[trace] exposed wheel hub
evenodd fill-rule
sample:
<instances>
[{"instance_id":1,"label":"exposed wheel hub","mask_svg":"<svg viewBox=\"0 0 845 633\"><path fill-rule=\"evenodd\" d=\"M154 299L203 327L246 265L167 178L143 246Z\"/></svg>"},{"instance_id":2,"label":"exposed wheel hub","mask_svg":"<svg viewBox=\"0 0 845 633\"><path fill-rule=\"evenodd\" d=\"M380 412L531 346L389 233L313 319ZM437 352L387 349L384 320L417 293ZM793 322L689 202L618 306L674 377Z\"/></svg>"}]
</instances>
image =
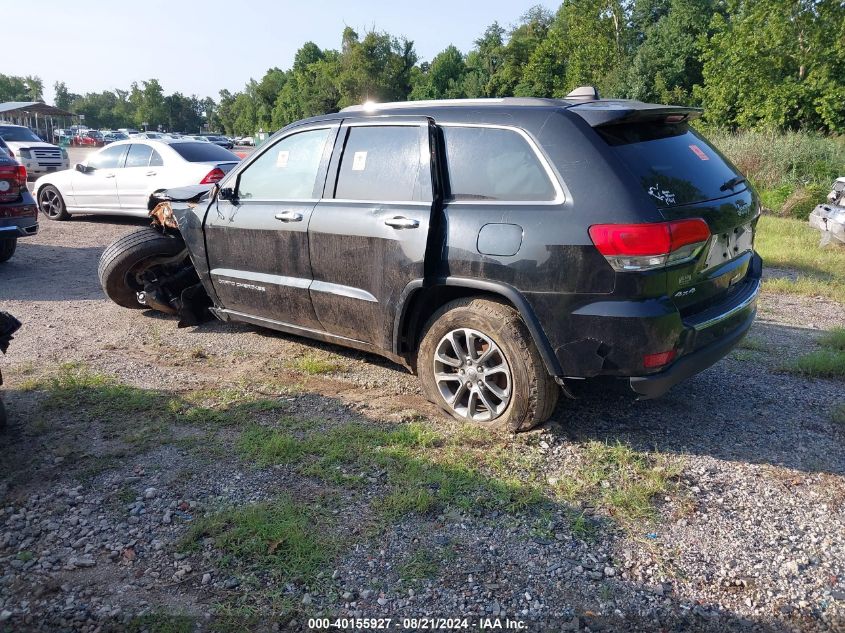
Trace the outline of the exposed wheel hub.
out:
<instances>
[{"instance_id":1,"label":"exposed wheel hub","mask_svg":"<svg viewBox=\"0 0 845 633\"><path fill-rule=\"evenodd\" d=\"M488 336L476 330L462 328L450 331L438 343L434 357L434 375L440 393L447 405L458 415L474 421L488 421L496 419L507 409L511 396L511 373L506 359L497 344Z\"/></svg>"}]
</instances>

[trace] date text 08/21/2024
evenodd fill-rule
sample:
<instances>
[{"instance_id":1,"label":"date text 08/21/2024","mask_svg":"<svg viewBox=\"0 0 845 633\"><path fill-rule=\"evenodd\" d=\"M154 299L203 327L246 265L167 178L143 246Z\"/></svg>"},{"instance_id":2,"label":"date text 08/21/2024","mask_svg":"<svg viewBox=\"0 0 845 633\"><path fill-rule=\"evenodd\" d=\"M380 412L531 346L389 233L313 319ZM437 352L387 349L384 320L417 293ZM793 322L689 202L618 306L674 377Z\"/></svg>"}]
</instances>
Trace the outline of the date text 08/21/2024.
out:
<instances>
[{"instance_id":1,"label":"date text 08/21/2024","mask_svg":"<svg viewBox=\"0 0 845 633\"><path fill-rule=\"evenodd\" d=\"M466 630L470 629L493 630L527 630L527 624L520 620L516 620L496 618L482 618L476 621L465 618L441 618L421 617L396 619L388 618L310 618L307 623L309 629L328 630L334 629L341 630L349 629L356 630L373 630L397 628L408 630Z\"/></svg>"}]
</instances>

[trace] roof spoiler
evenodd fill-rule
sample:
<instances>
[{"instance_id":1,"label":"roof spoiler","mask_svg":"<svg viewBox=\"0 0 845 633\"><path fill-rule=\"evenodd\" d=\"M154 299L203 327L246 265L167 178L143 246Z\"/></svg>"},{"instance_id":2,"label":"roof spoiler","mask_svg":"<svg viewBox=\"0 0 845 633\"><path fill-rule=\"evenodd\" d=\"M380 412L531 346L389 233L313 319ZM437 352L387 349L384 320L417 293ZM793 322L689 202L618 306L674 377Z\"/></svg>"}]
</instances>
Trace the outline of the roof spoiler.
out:
<instances>
[{"instance_id":1,"label":"roof spoiler","mask_svg":"<svg viewBox=\"0 0 845 633\"><path fill-rule=\"evenodd\" d=\"M651 121L663 121L667 123L677 123L691 120L699 117L702 113L702 109L682 106L671 106L624 100L615 101L611 100L605 100L596 102L588 102L572 106L568 110L579 115L592 127Z\"/></svg>"}]
</instances>

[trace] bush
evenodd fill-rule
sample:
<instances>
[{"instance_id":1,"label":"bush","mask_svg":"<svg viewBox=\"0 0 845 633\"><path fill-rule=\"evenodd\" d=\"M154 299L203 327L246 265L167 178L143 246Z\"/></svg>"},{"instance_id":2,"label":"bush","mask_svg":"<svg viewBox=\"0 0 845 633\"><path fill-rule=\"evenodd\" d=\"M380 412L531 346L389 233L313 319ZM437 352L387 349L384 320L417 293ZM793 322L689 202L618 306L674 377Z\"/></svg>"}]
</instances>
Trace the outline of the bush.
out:
<instances>
[{"instance_id":1,"label":"bush","mask_svg":"<svg viewBox=\"0 0 845 633\"><path fill-rule=\"evenodd\" d=\"M822 202L833 181L845 172L845 139L820 135L815 133L791 131L787 132L755 131L733 132L708 128L705 133L709 140L729 158L751 182L760 194L764 208L780 214L806 220L813 207Z\"/></svg>"},{"instance_id":2,"label":"bush","mask_svg":"<svg viewBox=\"0 0 845 633\"><path fill-rule=\"evenodd\" d=\"M805 187L800 187L787 197L781 206L780 214L787 217L792 217L801 220L807 220L811 211L819 204L824 202L827 188L817 184L812 184Z\"/></svg>"},{"instance_id":3,"label":"bush","mask_svg":"<svg viewBox=\"0 0 845 633\"><path fill-rule=\"evenodd\" d=\"M845 163L845 139L825 136L809 132L781 132L759 131L730 132L710 129L705 132L710 141L718 148L760 189L772 189L788 184L799 186L818 184L827 187L840 175Z\"/></svg>"}]
</instances>

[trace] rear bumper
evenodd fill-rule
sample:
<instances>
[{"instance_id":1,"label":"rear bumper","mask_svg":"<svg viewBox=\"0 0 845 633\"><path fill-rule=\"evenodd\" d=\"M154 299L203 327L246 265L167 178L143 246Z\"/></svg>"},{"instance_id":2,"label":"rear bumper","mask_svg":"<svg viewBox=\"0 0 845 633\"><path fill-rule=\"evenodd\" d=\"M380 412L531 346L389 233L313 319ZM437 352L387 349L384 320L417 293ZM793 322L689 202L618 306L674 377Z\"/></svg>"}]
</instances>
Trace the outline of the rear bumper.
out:
<instances>
[{"instance_id":1,"label":"rear bumper","mask_svg":"<svg viewBox=\"0 0 845 633\"><path fill-rule=\"evenodd\" d=\"M35 235L38 231L38 218L36 217L10 218L4 219L0 217L0 239L17 238Z\"/></svg>"},{"instance_id":2,"label":"rear bumper","mask_svg":"<svg viewBox=\"0 0 845 633\"><path fill-rule=\"evenodd\" d=\"M737 328L725 336L708 345L682 357L678 360L668 369L657 374L640 377L633 377L629 379L631 389L643 399L650 399L662 396L672 387L682 381L706 369L716 363L731 351L745 336L753 323L756 313L755 306Z\"/></svg>"},{"instance_id":3,"label":"rear bumper","mask_svg":"<svg viewBox=\"0 0 845 633\"><path fill-rule=\"evenodd\" d=\"M751 326L756 315L756 304L761 284L762 260L755 254L752 266L741 292L734 296L729 305L721 305L716 309L696 315L696 319L684 324L688 327L683 348L690 351L684 353L668 368L656 374L629 378L630 388L643 399L655 398L664 394L674 385L710 367L726 355L744 338Z\"/></svg>"}]
</instances>

